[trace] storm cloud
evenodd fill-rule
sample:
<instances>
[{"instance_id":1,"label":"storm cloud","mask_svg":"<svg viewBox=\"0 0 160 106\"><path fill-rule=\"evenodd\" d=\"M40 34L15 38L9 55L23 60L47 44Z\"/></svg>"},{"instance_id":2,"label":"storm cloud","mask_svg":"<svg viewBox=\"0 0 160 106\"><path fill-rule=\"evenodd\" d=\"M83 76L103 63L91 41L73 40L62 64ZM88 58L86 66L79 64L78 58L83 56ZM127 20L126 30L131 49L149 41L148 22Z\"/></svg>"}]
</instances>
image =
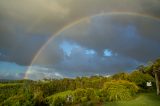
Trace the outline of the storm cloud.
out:
<instances>
[{"instance_id":1,"label":"storm cloud","mask_svg":"<svg viewBox=\"0 0 160 106\"><path fill-rule=\"evenodd\" d=\"M152 61L160 56L160 46L159 48L160 43L159 34L160 22L156 20L149 17L124 14L105 15L105 14L101 16L91 17L89 21L85 20L78 24L66 29L57 36L52 39L45 49L42 50L38 57L32 64L39 64L42 62L50 67L53 67L65 76L75 77L80 75L82 76L86 75L105 74L112 74L116 72L120 72L125 71L129 72L137 67L141 64L147 64L148 61ZM50 57L64 57L58 60ZM150 29L147 28L150 27Z\"/></svg>"},{"instance_id":2,"label":"storm cloud","mask_svg":"<svg viewBox=\"0 0 160 106\"><path fill-rule=\"evenodd\" d=\"M160 1L158 0L112 0L16 0L12 1L2 0L0 2L0 61L18 65L24 67L21 73L24 74L25 72L31 64L30 64L37 53L46 42L60 30L71 23L88 16L88 20L84 20L80 23L66 29L53 39L51 41L42 51L32 65L30 69L35 70L29 78L33 78L36 72L44 72L35 77L38 79L47 75L53 70L53 77L57 75L61 77L71 77L87 75L104 74L110 74L121 71L130 71L134 69L140 64L144 64L155 59L160 56L160 34L159 36L160 23L159 19L160 15ZM4 68L0 70L0 78L4 78L5 75L8 79L9 74L4 74ZM123 14L108 15L106 14L112 12L121 13ZM106 50L110 51L110 55L105 55L104 52ZM46 68L50 71L45 72L42 67ZM125 12L130 13L136 13L133 15L125 14ZM105 15L98 15L96 14L104 14ZM39 66L41 68L34 68ZM20 76L16 77L20 79Z\"/></svg>"}]
</instances>

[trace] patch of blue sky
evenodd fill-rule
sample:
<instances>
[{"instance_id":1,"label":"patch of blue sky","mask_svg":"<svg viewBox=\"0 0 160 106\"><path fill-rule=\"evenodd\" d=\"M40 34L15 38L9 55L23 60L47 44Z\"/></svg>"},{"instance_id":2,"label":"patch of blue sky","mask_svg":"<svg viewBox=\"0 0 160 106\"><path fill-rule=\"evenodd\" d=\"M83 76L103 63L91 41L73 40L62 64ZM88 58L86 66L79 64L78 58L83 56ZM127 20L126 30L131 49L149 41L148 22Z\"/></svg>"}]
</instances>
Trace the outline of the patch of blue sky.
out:
<instances>
[{"instance_id":1,"label":"patch of blue sky","mask_svg":"<svg viewBox=\"0 0 160 106\"><path fill-rule=\"evenodd\" d=\"M67 56L70 56L72 51L74 48L78 48L79 46L75 44L72 44L68 42L65 41L61 43L63 44L60 45L60 47Z\"/></svg>"},{"instance_id":2,"label":"patch of blue sky","mask_svg":"<svg viewBox=\"0 0 160 106\"><path fill-rule=\"evenodd\" d=\"M12 74L20 73L24 73L26 71L27 67L25 66L21 66L15 63L7 62L0 61L0 73L2 74L3 73L7 73L5 72Z\"/></svg>"},{"instance_id":3,"label":"patch of blue sky","mask_svg":"<svg viewBox=\"0 0 160 106\"><path fill-rule=\"evenodd\" d=\"M107 49L105 49L104 52L104 56L109 57L113 55L111 50Z\"/></svg>"}]
</instances>

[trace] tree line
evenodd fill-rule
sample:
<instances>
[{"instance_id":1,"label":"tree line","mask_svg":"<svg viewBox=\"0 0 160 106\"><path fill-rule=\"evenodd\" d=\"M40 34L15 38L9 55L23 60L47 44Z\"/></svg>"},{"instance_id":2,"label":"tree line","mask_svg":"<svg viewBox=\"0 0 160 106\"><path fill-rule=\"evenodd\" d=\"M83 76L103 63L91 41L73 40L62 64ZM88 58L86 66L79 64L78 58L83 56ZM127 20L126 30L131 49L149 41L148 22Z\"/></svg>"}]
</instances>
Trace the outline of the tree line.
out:
<instances>
[{"instance_id":1,"label":"tree line","mask_svg":"<svg viewBox=\"0 0 160 106\"><path fill-rule=\"evenodd\" d=\"M135 97L137 93L144 92L148 92L152 91L157 90L157 95L159 95L159 80L158 76L160 75L160 59L157 59L157 60L145 66L141 65L135 70L130 73L123 72L115 74L109 77L99 76L83 77L79 77L72 79L68 78L60 79L46 79L37 81L27 80L23 80L5 81L1 81L0 86L0 105L5 106L60 106L64 105L68 106L76 104L88 104L92 105L96 103L102 103L108 101L130 100L131 99ZM147 81L148 82L152 82L152 86L150 87L146 86Z\"/></svg>"}]
</instances>

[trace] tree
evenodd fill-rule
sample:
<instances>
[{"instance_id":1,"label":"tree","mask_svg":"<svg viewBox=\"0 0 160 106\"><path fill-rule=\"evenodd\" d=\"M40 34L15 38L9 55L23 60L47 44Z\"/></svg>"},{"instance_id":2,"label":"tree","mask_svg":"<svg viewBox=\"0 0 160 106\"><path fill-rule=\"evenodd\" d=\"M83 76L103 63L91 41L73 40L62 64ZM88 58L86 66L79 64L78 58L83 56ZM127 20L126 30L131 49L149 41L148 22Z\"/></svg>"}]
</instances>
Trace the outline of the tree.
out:
<instances>
[{"instance_id":1,"label":"tree","mask_svg":"<svg viewBox=\"0 0 160 106\"><path fill-rule=\"evenodd\" d=\"M157 95L160 95L159 84L159 80L158 75L160 72L160 59L157 59L152 66L152 69L155 75L156 84L157 90Z\"/></svg>"},{"instance_id":2,"label":"tree","mask_svg":"<svg viewBox=\"0 0 160 106\"><path fill-rule=\"evenodd\" d=\"M139 65L141 66L137 66L139 67L137 68L140 72L145 73L145 66L143 65Z\"/></svg>"},{"instance_id":3,"label":"tree","mask_svg":"<svg viewBox=\"0 0 160 106\"><path fill-rule=\"evenodd\" d=\"M159 80L160 78L158 77L160 74L160 58L156 60L152 63L151 61L148 65L149 66L144 67L143 65L140 65L138 68L139 71L143 73L147 73L153 76L154 77L155 77L156 86L157 90L157 95L160 95L160 86L159 88L160 84L159 86Z\"/></svg>"},{"instance_id":4,"label":"tree","mask_svg":"<svg viewBox=\"0 0 160 106\"><path fill-rule=\"evenodd\" d=\"M146 86L146 82L150 81L153 82L154 82L154 77L153 77L147 73L143 73L139 71L133 71L129 76L129 81L134 82L140 87L140 90L145 90L149 87Z\"/></svg>"},{"instance_id":5,"label":"tree","mask_svg":"<svg viewBox=\"0 0 160 106\"><path fill-rule=\"evenodd\" d=\"M128 80L129 78L129 74L124 72L122 72L120 73L114 74L112 77L113 79L118 80Z\"/></svg>"}]
</instances>

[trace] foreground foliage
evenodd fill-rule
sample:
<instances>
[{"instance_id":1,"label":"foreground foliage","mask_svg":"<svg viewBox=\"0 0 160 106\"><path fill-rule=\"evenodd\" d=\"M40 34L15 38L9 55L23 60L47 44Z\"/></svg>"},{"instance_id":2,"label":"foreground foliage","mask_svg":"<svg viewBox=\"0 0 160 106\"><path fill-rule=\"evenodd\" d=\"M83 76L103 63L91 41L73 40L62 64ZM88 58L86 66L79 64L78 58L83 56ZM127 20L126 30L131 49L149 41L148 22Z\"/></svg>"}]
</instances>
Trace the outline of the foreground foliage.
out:
<instances>
[{"instance_id":1,"label":"foreground foliage","mask_svg":"<svg viewBox=\"0 0 160 106\"><path fill-rule=\"evenodd\" d=\"M157 65L152 64L145 67L144 66L139 69L136 70L131 73L119 73L115 74L112 76L108 77L100 76L82 77L78 77L74 79L65 78L63 79L47 79L38 81L24 80L16 80L12 81L6 80L0 80L0 106L55 106L68 106L80 104L90 106L88 105L93 106L93 105L98 103L102 104L103 103L112 101L113 103L121 101L121 102L124 101L131 100L136 97L138 93L148 92L153 91L156 89L155 85L157 85L157 80L155 84L154 73L154 69L157 70L159 66L160 62L159 64L156 62ZM149 81L152 82L153 87L147 87L145 83ZM156 72L158 76L158 72L156 71Z\"/></svg>"},{"instance_id":2,"label":"foreground foliage","mask_svg":"<svg viewBox=\"0 0 160 106\"><path fill-rule=\"evenodd\" d=\"M105 83L103 89L102 87L101 93L105 98L106 96L106 100L109 101L115 101L124 100L128 100L132 98L134 95L135 97L136 92L138 92L138 88L139 89L137 85L135 83L123 80L117 80L119 81L115 81L107 82Z\"/></svg>"}]
</instances>

